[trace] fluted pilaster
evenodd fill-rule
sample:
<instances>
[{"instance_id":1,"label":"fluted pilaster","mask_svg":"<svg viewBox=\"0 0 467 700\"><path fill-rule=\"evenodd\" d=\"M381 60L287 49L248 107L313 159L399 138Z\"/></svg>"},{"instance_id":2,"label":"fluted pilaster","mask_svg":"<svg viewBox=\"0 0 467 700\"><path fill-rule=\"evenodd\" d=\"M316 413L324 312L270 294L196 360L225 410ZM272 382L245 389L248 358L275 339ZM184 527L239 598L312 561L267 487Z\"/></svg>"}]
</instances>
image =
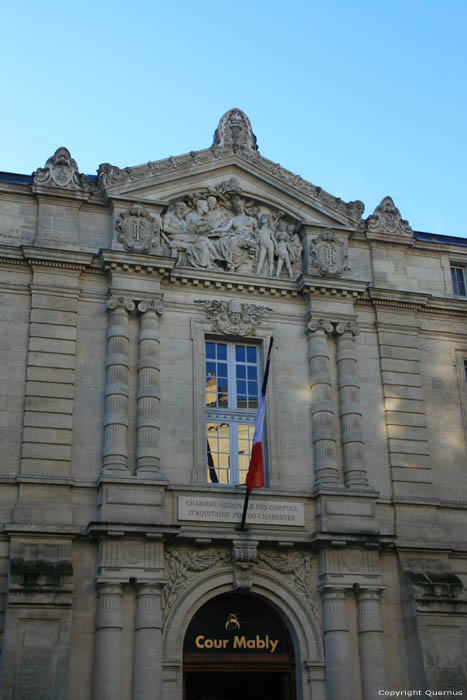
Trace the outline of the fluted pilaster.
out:
<instances>
[{"instance_id":1,"label":"fluted pilaster","mask_svg":"<svg viewBox=\"0 0 467 700\"><path fill-rule=\"evenodd\" d=\"M160 600L161 594L161 587L156 584L142 584L137 587L137 603L135 621L134 656L133 685L133 700L153 700L161 697L162 657L162 637L161 633L162 623Z\"/></svg>"},{"instance_id":2,"label":"fluted pilaster","mask_svg":"<svg viewBox=\"0 0 467 700\"><path fill-rule=\"evenodd\" d=\"M122 586L117 583L99 583L98 589L95 642L93 690L93 700L121 700L122 694L123 626L122 601Z\"/></svg>"},{"instance_id":3,"label":"fluted pilaster","mask_svg":"<svg viewBox=\"0 0 467 700\"><path fill-rule=\"evenodd\" d=\"M357 594L359 644L363 700L372 700L378 696L378 690L386 688L386 666L381 615L381 589L358 589Z\"/></svg>"},{"instance_id":4,"label":"fluted pilaster","mask_svg":"<svg viewBox=\"0 0 467 700\"><path fill-rule=\"evenodd\" d=\"M334 409L332 399L332 384L326 335L334 330L331 322L323 319L312 320L307 326L309 341L309 360L312 407L312 433L314 460L315 477L317 485L332 484L339 484L334 416Z\"/></svg>"},{"instance_id":5,"label":"fluted pilaster","mask_svg":"<svg viewBox=\"0 0 467 700\"><path fill-rule=\"evenodd\" d=\"M321 591L323 599L323 626L326 668L326 700L355 700L355 687L352 658L346 602L346 590L342 588L325 588Z\"/></svg>"},{"instance_id":6,"label":"fluted pilaster","mask_svg":"<svg viewBox=\"0 0 467 700\"><path fill-rule=\"evenodd\" d=\"M107 338L107 365L105 398L103 469L105 473L118 475L127 472L128 468L128 383L129 361L128 353L129 345L128 322L128 315L135 307L134 301L121 297L113 297L106 303L109 310L109 322Z\"/></svg>"},{"instance_id":7,"label":"fluted pilaster","mask_svg":"<svg viewBox=\"0 0 467 700\"><path fill-rule=\"evenodd\" d=\"M364 458L364 444L362 418L360 403L360 386L357 371L357 365L355 343L355 337L360 332L357 324L353 322L346 322L336 324L337 342L337 362L339 399L341 431L344 459L344 473L345 485L350 488L357 488L368 487L368 481Z\"/></svg>"},{"instance_id":8,"label":"fluted pilaster","mask_svg":"<svg viewBox=\"0 0 467 700\"><path fill-rule=\"evenodd\" d=\"M160 470L160 450L159 446L160 428L160 400L159 381L160 369L159 348L160 344L159 327L159 320L164 310L161 303L143 301L138 304L138 310L141 314L138 342L138 375L136 461L137 475L149 478L164 478Z\"/></svg>"}]
</instances>

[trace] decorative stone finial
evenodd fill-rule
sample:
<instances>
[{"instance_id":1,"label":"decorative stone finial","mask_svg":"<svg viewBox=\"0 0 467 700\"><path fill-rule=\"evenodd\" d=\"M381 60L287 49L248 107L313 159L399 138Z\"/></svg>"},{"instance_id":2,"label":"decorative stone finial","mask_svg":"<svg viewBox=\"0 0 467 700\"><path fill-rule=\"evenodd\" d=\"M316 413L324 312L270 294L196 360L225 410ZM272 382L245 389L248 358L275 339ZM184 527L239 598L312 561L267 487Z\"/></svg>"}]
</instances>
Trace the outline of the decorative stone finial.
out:
<instances>
[{"instance_id":1,"label":"decorative stone finial","mask_svg":"<svg viewBox=\"0 0 467 700\"><path fill-rule=\"evenodd\" d=\"M74 189L88 189L89 185L84 174L80 174L76 161L71 156L70 152L64 147L60 147L56 151L46 162L45 167L37 169L33 174L33 180L34 184L53 186L61 188Z\"/></svg>"},{"instance_id":2,"label":"decorative stone finial","mask_svg":"<svg viewBox=\"0 0 467 700\"><path fill-rule=\"evenodd\" d=\"M256 137L252 130L251 124L245 113L238 109L234 108L225 113L221 118L214 134L213 146L222 149L230 150L231 149L235 152L240 149L243 150L256 152L258 150Z\"/></svg>"},{"instance_id":3,"label":"decorative stone finial","mask_svg":"<svg viewBox=\"0 0 467 700\"><path fill-rule=\"evenodd\" d=\"M399 211L395 205L391 197L387 196L382 201L376 208L372 216L368 217L367 222L368 231L375 233L390 234L398 234L406 236L412 236L413 231L409 225L407 220L403 220Z\"/></svg>"}]
</instances>

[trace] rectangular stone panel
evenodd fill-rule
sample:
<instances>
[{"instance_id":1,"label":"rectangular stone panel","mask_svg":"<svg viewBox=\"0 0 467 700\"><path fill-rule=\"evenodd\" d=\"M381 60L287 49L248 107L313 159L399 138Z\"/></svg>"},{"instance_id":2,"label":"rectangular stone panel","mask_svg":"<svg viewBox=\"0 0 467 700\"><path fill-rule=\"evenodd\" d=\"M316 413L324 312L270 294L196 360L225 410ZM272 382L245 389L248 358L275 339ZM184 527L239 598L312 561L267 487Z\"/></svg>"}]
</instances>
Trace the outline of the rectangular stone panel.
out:
<instances>
[{"instance_id":1,"label":"rectangular stone panel","mask_svg":"<svg viewBox=\"0 0 467 700\"><path fill-rule=\"evenodd\" d=\"M406 467L415 467L430 470L430 460L428 454L411 454L392 451L389 456L391 466Z\"/></svg>"},{"instance_id":2,"label":"rectangular stone panel","mask_svg":"<svg viewBox=\"0 0 467 700\"><path fill-rule=\"evenodd\" d=\"M66 414L41 412L37 411L26 411L24 419L24 427L31 427L58 428L72 429L72 415Z\"/></svg>"},{"instance_id":3,"label":"rectangular stone panel","mask_svg":"<svg viewBox=\"0 0 467 700\"><path fill-rule=\"evenodd\" d=\"M396 452L412 454L418 454L427 455L429 454L428 445L427 441L402 440L394 439L389 439L389 446L390 452Z\"/></svg>"},{"instance_id":4,"label":"rectangular stone panel","mask_svg":"<svg viewBox=\"0 0 467 700\"><path fill-rule=\"evenodd\" d=\"M31 314L31 322L48 324L59 325L65 325L76 326L76 314L71 312L57 311L46 309L32 309Z\"/></svg>"},{"instance_id":5,"label":"rectangular stone panel","mask_svg":"<svg viewBox=\"0 0 467 700\"><path fill-rule=\"evenodd\" d=\"M409 334L386 331L380 331L379 336L380 342L382 346L386 345L400 347L414 348L418 349L418 340L417 336L413 334Z\"/></svg>"},{"instance_id":6,"label":"rectangular stone panel","mask_svg":"<svg viewBox=\"0 0 467 700\"><path fill-rule=\"evenodd\" d=\"M388 437L390 438L408 440L423 441L427 441L427 432L425 426L417 426L399 424L398 425L388 424Z\"/></svg>"},{"instance_id":7,"label":"rectangular stone panel","mask_svg":"<svg viewBox=\"0 0 467 700\"><path fill-rule=\"evenodd\" d=\"M75 356L73 355L60 354L51 352L30 352L28 356L28 364L35 366L52 368L75 369Z\"/></svg>"},{"instance_id":8,"label":"rectangular stone panel","mask_svg":"<svg viewBox=\"0 0 467 700\"><path fill-rule=\"evenodd\" d=\"M432 483L431 476L431 469L423 469L404 467L393 467L392 472L392 477L394 481L406 482Z\"/></svg>"},{"instance_id":9,"label":"rectangular stone panel","mask_svg":"<svg viewBox=\"0 0 467 700\"><path fill-rule=\"evenodd\" d=\"M73 410L73 401L67 399L51 398L43 397L27 396L25 402L25 411L54 412L68 414L72 414Z\"/></svg>"},{"instance_id":10,"label":"rectangular stone panel","mask_svg":"<svg viewBox=\"0 0 467 700\"><path fill-rule=\"evenodd\" d=\"M76 312L78 303L76 296L65 296L54 294L55 295L40 294L35 291L32 295L32 303L31 301L32 308L40 308L58 311L69 311Z\"/></svg>"},{"instance_id":11,"label":"rectangular stone panel","mask_svg":"<svg viewBox=\"0 0 467 700\"><path fill-rule=\"evenodd\" d=\"M45 380L43 381L28 381L26 387L26 391L28 395L52 397L64 398L68 398L72 399L74 394L74 386L71 384L53 383Z\"/></svg>"},{"instance_id":12,"label":"rectangular stone panel","mask_svg":"<svg viewBox=\"0 0 467 700\"><path fill-rule=\"evenodd\" d=\"M74 384L74 369L69 369L49 368L43 367L27 367L27 379L33 381L67 384Z\"/></svg>"},{"instance_id":13,"label":"rectangular stone panel","mask_svg":"<svg viewBox=\"0 0 467 700\"><path fill-rule=\"evenodd\" d=\"M178 496L178 519L183 520L236 523L240 521L243 508L244 498L223 498L215 496ZM264 501L256 499L251 499L248 506L247 521L252 525L281 525L304 526L304 503L293 501Z\"/></svg>"},{"instance_id":14,"label":"rectangular stone panel","mask_svg":"<svg viewBox=\"0 0 467 700\"><path fill-rule=\"evenodd\" d=\"M46 353L73 355L75 354L76 345L75 341L69 340L61 340L53 338L35 337L30 336L29 350Z\"/></svg>"},{"instance_id":15,"label":"rectangular stone panel","mask_svg":"<svg viewBox=\"0 0 467 700\"><path fill-rule=\"evenodd\" d=\"M388 426L401 426L426 427L426 419L424 413L411 412L406 412L402 410L398 411L394 411L386 410L386 422ZM395 438L395 435L391 436Z\"/></svg>"},{"instance_id":16,"label":"rectangular stone panel","mask_svg":"<svg viewBox=\"0 0 467 700\"><path fill-rule=\"evenodd\" d=\"M24 442L49 443L59 445L71 445L71 430L34 427L25 427L23 434L23 438Z\"/></svg>"},{"instance_id":17,"label":"rectangular stone panel","mask_svg":"<svg viewBox=\"0 0 467 700\"><path fill-rule=\"evenodd\" d=\"M407 373L402 370L400 372L392 371L393 372L385 371L382 372L383 382L385 384L401 386L417 387L421 387L421 379L419 373Z\"/></svg>"},{"instance_id":18,"label":"rectangular stone panel","mask_svg":"<svg viewBox=\"0 0 467 700\"><path fill-rule=\"evenodd\" d=\"M37 337L52 338L67 340L76 340L76 328L63 325L59 325L36 323L32 323L30 330L31 336Z\"/></svg>"}]
</instances>

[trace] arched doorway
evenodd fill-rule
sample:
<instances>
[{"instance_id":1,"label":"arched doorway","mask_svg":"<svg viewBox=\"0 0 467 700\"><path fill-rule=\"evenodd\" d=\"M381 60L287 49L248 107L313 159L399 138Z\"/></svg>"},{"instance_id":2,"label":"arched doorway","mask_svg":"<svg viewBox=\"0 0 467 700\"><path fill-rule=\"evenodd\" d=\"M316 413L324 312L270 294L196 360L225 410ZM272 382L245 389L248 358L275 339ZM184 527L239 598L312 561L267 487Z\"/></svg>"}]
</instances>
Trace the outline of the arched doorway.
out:
<instances>
[{"instance_id":1,"label":"arched doorway","mask_svg":"<svg viewBox=\"0 0 467 700\"><path fill-rule=\"evenodd\" d=\"M227 593L210 600L195 614L187 630L184 645L184 700L257 700L264 697L270 700L295 700L295 664L293 648L287 629L275 611L259 597L251 594Z\"/></svg>"}]
</instances>

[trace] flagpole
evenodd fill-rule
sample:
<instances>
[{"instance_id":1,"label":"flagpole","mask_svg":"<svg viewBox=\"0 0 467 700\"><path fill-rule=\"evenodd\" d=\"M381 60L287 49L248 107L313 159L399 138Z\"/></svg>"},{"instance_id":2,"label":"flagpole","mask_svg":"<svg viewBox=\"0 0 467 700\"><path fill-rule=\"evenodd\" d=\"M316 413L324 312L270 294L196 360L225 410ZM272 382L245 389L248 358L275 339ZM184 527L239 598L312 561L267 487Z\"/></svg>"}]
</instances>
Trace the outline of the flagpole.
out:
<instances>
[{"instance_id":1,"label":"flagpole","mask_svg":"<svg viewBox=\"0 0 467 700\"><path fill-rule=\"evenodd\" d=\"M242 516L240 527L237 529L241 530L245 530L245 523L249 500L250 492L247 487L245 497Z\"/></svg>"},{"instance_id":2,"label":"flagpole","mask_svg":"<svg viewBox=\"0 0 467 700\"><path fill-rule=\"evenodd\" d=\"M266 390L269 372L270 359L273 342L273 338L271 336L268 351L266 365L263 380L261 393L261 397L264 398L266 395ZM241 531L245 531L245 524L248 507L249 498L250 494L250 489L247 485L241 521L240 527L236 529ZM248 474L247 476L247 483L248 481ZM251 460L250 463L251 466Z\"/></svg>"}]
</instances>

